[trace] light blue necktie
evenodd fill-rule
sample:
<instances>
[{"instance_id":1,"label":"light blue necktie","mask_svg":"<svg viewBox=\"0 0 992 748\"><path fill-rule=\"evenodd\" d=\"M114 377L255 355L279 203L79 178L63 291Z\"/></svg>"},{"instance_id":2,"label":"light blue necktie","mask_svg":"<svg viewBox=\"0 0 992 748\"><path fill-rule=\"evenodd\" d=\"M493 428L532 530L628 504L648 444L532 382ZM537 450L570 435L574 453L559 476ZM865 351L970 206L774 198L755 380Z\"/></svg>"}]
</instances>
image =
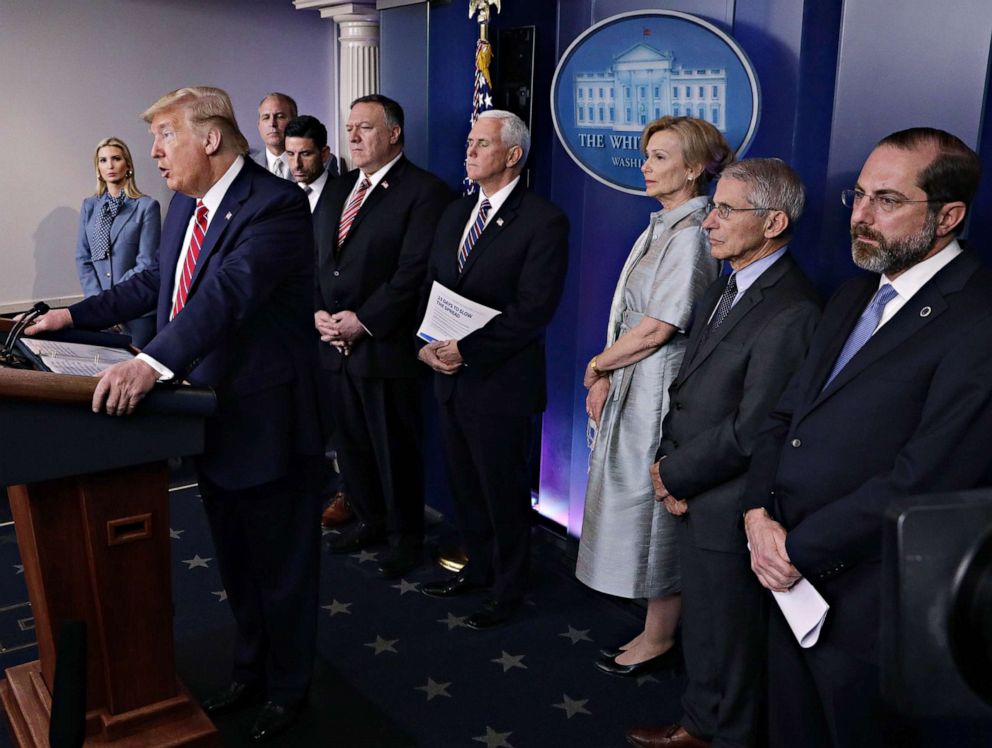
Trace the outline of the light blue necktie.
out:
<instances>
[{"instance_id":1,"label":"light blue necktie","mask_svg":"<svg viewBox=\"0 0 992 748\"><path fill-rule=\"evenodd\" d=\"M879 288L855 325L837 359L824 385L824 390L836 376L872 336L880 321L887 303L893 299L897 294L895 290L890 284L886 283Z\"/></svg>"}]
</instances>

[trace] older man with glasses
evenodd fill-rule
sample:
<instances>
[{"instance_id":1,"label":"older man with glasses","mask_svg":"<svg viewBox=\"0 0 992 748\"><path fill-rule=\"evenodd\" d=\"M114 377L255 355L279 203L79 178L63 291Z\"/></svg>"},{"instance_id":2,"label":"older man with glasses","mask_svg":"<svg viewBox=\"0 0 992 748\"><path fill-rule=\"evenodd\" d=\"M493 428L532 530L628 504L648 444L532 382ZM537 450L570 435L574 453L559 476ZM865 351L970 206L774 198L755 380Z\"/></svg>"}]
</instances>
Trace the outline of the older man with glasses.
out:
<instances>
[{"instance_id":1,"label":"older man with glasses","mask_svg":"<svg viewBox=\"0 0 992 748\"><path fill-rule=\"evenodd\" d=\"M680 723L658 728L634 728L627 733L628 743L639 746L754 746L762 705L767 600L751 571L740 506L754 440L761 425L802 360L820 312L817 294L786 248L804 205L804 189L796 172L778 159L751 159L727 166L718 182L710 212L702 226L708 232L713 256L728 263L733 273L714 282L701 299L681 368L670 390L671 406L662 426L663 439L651 471L657 499L681 519L678 537L683 587L683 646L688 678Z\"/></svg>"}]
</instances>

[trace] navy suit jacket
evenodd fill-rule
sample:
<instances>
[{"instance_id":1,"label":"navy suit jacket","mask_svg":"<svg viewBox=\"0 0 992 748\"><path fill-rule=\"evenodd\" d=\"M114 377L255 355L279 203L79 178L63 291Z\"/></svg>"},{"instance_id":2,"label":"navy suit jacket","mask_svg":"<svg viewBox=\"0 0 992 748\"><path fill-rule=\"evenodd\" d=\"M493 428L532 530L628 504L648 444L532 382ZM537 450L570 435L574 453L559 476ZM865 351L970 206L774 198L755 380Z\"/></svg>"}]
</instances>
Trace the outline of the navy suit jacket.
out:
<instances>
[{"instance_id":1,"label":"navy suit jacket","mask_svg":"<svg viewBox=\"0 0 992 748\"><path fill-rule=\"evenodd\" d=\"M352 376L375 378L412 378L421 372L413 339L419 320L415 316L433 234L442 211L452 198L451 192L441 180L401 157L366 197L342 246L338 246L338 228L345 204L361 172L357 169L326 184L314 215L318 257L315 308L329 312L352 310L372 335L358 338L347 357L323 342L319 347L322 367L335 372L346 368Z\"/></svg>"},{"instance_id":2,"label":"navy suit jacket","mask_svg":"<svg viewBox=\"0 0 992 748\"><path fill-rule=\"evenodd\" d=\"M661 478L672 495L689 503L689 512L684 516L692 542L698 547L723 552L747 553L740 503L757 432L802 361L820 314L819 296L789 252L764 271L735 304L721 325L706 337L709 318L729 279L723 276L710 285L700 302L681 367L670 388L670 408L663 422L662 440L657 454Z\"/></svg>"},{"instance_id":3,"label":"navy suit jacket","mask_svg":"<svg viewBox=\"0 0 992 748\"><path fill-rule=\"evenodd\" d=\"M90 196L84 200L81 209L76 251L76 263L81 286L84 296L93 296L127 279L150 266L159 246L161 226L160 209L158 202L149 196L126 200L124 207L115 218L110 228L110 251L107 259L94 261L91 256L91 247L97 238L101 222L103 197Z\"/></svg>"},{"instance_id":4,"label":"navy suit jacket","mask_svg":"<svg viewBox=\"0 0 992 748\"><path fill-rule=\"evenodd\" d=\"M208 423L206 449L198 464L210 479L228 491L259 485L285 476L297 456L321 454L323 448L315 402L313 349L312 292L313 233L308 201L296 184L277 178L247 159L210 221L183 311L170 321L175 270L196 200L175 194L166 217L158 262L109 291L69 307L76 326L98 328L156 309L157 333L143 351L172 370L177 378L216 389L220 409Z\"/></svg>"},{"instance_id":5,"label":"navy suit jacket","mask_svg":"<svg viewBox=\"0 0 992 748\"><path fill-rule=\"evenodd\" d=\"M875 661L879 623L882 528L885 510L895 499L918 494L961 490L988 484L992 460L988 443L992 422L992 274L966 251L940 271L866 343L824 390L823 385L847 337L878 286L878 275L857 278L842 286L828 304L804 362L764 426L751 467L744 508L765 507L788 531L786 546L790 559L832 605L821 639L869 661Z\"/></svg>"},{"instance_id":6,"label":"navy suit jacket","mask_svg":"<svg viewBox=\"0 0 992 748\"><path fill-rule=\"evenodd\" d=\"M459 274L457 256L464 230L477 205L477 196L465 196L447 207L437 227L418 324L426 307L427 295L434 280L475 302L500 310L501 314L459 342L459 350L466 365L453 375L435 374L434 387L436 398L443 403L450 402L480 413L527 415L543 411L546 404L546 370L544 333L557 308L563 290L567 268L569 223L565 215L554 205L526 189L522 180L488 222Z\"/></svg>"}]
</instances>

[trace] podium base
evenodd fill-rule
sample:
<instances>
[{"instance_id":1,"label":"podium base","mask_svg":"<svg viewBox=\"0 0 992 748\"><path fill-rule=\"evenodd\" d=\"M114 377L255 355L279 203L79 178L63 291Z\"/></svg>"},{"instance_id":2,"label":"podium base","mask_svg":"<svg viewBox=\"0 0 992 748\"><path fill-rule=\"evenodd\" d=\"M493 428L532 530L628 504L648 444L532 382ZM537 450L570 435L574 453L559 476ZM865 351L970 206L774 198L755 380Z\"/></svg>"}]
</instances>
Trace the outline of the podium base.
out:
<instances>
[{"instance_id":1,"label":"podium base","mask_svg":"<svg viewBox=\"0 0 992 748\"><path fill-rule=\"evenodd\" d=\"M90 711L86 717L86 738L83 746L112 746L116 748L158 748L186 746L192 748L219 748L222 744L219 734L211 721L181 685L179 694L174 698L112 716L105 709ZM0 697L14 742L20 748L47 748L51 713L51 696L44 682L39 660L6 669L6 679L0 682Z\"/></svg>"}]
</instances>

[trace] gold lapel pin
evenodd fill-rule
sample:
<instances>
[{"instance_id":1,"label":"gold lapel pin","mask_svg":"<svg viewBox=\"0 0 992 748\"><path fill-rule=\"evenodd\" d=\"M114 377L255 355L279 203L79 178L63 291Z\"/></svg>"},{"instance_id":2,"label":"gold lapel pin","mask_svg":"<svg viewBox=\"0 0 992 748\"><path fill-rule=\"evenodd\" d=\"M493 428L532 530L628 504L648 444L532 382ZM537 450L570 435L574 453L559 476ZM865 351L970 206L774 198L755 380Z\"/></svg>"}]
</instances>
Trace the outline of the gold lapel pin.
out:
<instances>
[{"instance_id":1,"label":"gold lapel pin","mask_svg":"<svg viewBox=\"0 0 992 748\"><path fill-rule=\"evenodd\" d=\"M929 316L931 314L932 310L930 306L924 306L920 311L920 316L924 318Z\"/></svg>"}]
</instances>

